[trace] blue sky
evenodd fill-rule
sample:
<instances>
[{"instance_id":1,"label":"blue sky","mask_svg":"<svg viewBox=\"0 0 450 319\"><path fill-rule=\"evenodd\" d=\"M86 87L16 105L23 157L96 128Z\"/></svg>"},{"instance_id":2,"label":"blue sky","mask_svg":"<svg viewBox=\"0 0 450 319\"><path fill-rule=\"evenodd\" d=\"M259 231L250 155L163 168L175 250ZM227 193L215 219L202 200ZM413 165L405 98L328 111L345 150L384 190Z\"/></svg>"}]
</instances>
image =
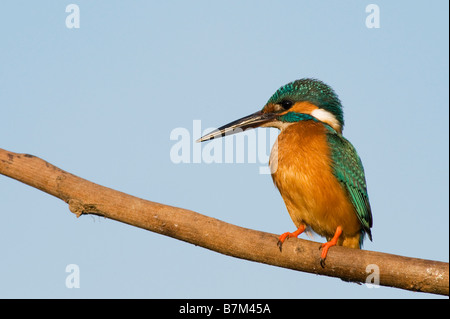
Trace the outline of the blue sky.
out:
<instances>
[{"instance_id":1,"label":"blue sky","mask_svg":"<svg viewBox=\"0 0 450 319\"><path fill-rule=\"evenodd\" d=\"M374 219L373 242L366 241L365 249L448 262L449 246L449 128L448 1L344 1L165 1L86 1L66 2L56 1L4 1L0 6L0 123L1 149L36 155L65 170L96 183L153 201L185 208L240 226L277 234L295 230L283 202L269 175L260 174L261 162L227 163L175 163L170 153L177 140L169 139L173 130L184 129L195 141L194 120L201 121L202 130L222 125L260 109L279 87L293 80L308 77L318 78L332 86L343 102L346 122L344 134L356 147L364 164ZM371 289L332 278L317 276L232 258L167 237L98 217L86 216L76 219L61 200L0 175L0 251L0 297L51 298L426 298L434 296L384 287ZM80 7L80 28L67 29L65 8L72 2ZM374 2L380 9L380 28L367 28L365 7ZM77 264L80 271L80 288L66 288L66 265Z\"/></svg>"}]
</instances>

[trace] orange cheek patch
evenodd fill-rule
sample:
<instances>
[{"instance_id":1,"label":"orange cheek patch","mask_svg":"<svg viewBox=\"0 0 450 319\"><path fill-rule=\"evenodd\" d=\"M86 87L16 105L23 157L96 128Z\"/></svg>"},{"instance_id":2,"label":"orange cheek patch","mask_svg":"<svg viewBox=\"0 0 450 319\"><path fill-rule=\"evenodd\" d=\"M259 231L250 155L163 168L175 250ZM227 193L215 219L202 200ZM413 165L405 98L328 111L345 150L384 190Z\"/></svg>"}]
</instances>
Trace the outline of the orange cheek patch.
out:
<instances>
[{"instance_id":1,"label":"orange cheek patch","mask_svg":"<svg viewBox=\"0 0 450 319\"><path fill-rule=\"evenodd\" d=\"M291 108L287 110L283 110L281 106L276 104L270 103L265 106L263 110L263 113L272 113L281 112L278 114L283 115L289 112L293 112L306 114L310 114L315 110L319 108L315 105L309 102L305 101L300 101L302 102L296 102Z\"/></svg>"},{"instance_id":2,"label":"orange cheek patch","mask_svg":"<svg viewBox=\"0 0 450 319\"><path fill-rule=\"evenodd\" d=\"M318 107L310 102L303 101L301 102L297 102L287 111L292 112L307 114L311 114L314 110L318 109Z\"/></svg>"}]
</instances>

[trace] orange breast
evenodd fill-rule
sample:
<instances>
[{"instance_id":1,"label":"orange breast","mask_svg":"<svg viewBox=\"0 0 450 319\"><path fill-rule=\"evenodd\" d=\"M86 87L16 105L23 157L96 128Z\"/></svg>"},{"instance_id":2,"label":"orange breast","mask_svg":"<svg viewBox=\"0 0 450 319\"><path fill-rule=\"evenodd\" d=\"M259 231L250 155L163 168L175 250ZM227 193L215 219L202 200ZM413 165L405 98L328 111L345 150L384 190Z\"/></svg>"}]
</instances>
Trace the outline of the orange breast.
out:
<instances>
[{"instance_id":1,"label":"orange breast","mask_svg":"<svg viewBox=\"0 0 450 319\"><path fill-rule=\"evenodd\" d=\"M349 199L345 190L333 174L329 147L326 138L326 128L320 123L312 121L304 121L289 125L282 130L271 152L270 161L273 180L285 202L288 211L293 221L296 226L305 225L311 227L313 231L330 239L338 226L342 227L343 233L338 244L359 248L359 233L361 227L356 215L355 210Z\"/></svg>"}]
</instances>

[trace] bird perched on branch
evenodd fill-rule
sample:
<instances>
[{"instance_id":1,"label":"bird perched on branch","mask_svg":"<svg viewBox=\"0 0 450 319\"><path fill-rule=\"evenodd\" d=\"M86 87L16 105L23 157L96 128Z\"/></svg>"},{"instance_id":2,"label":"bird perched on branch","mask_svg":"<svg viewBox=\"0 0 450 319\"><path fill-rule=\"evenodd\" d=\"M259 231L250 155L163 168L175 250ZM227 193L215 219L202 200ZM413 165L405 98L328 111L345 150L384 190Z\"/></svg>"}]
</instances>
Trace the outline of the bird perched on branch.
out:
<instances>
[{"instance_id":1,"label":"bird perched on branch","mask_svg":"<svg viewBox=\"0 0 450 319\"><path fill-rule=\"evenodd\" d=\"M327 242L320 246L321 252L320 265L324 267L327 254L330 247L337 245L361 249L366 233L371 241L372 217L362 162L352 144L342 136L344 121L341 102L331 87L316 79L302 79L286 84L276 91L261 110L225 125L202 137L197 141L205 141L216 137L234 134L249 128L264 127L275 127L281 131L271 151L269 163L273 180L285 203L290 216L297 228L294 232L286 232L279 237L278 244L281 252L282 244L287 238L299 236L302 232L311 230L320 235L326 237Z\"/></svg>"}]
</instances>

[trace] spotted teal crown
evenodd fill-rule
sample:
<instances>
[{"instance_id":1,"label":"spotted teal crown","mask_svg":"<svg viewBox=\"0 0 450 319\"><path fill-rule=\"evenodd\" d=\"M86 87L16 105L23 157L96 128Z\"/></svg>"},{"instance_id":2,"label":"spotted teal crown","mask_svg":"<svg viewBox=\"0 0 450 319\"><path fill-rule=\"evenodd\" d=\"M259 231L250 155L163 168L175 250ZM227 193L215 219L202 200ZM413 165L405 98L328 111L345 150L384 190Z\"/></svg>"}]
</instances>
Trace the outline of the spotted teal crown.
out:
<instances>
[{"instance_id":1,"label":"spotted teal crown","mask_svg":"<svg viewBox=\"0 0 450 319\"><path fill-rule=\"evenodd\" d=\"M343 112L341 103L337 95L331 87L319 80L306 78L307 79L302 79L291 82L283 86L276 91L269 100L268 103L279 104L283 99L288 99L294 102L307 101L333 114L340 124L341 128L343 128L344 124Z\"/></svg>"}]
</instances>

